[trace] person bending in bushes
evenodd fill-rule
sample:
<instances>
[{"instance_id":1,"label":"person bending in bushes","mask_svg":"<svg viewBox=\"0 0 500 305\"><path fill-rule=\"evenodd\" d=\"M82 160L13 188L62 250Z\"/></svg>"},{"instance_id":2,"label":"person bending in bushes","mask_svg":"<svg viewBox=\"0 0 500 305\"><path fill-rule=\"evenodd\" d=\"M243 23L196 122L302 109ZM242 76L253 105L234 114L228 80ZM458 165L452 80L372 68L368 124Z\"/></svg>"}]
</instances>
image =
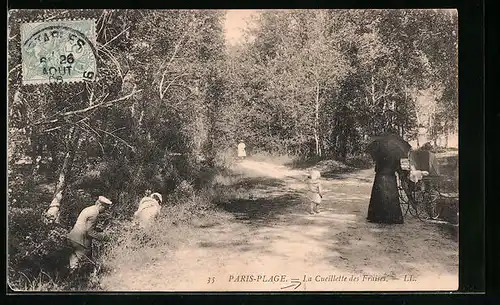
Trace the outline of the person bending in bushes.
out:
<instances>
[{"instance_id":1,"label":"person bending in bushes","mask_svg":"<svg viewBox=\"0 0 500 305\"><path fill-rule=\"evenodd\" d=\"M138 225L142 228L146 228L159 214L161 208L162 198L161 194L157 193L152 193L152 194L141 199L137 210L134 214L134 223Z\"/></svg>"},{"instance_id":2,"label":"person bending in bushes","mask_svg":"<svg viewBox=\"0 0 500 305\"><path fill-rule=\"evenodd\" d=\"M104 196L99 196L94 205L87 207L81 211L73 228L66 236L73 251L70 256L69 261L70 272L76 271L82 259L89 259L91 256L91 247L93 238L100 239L98 234L94 230L97 218L97 216L111 206L112 202Z\"/></svg>"}]
</instances>

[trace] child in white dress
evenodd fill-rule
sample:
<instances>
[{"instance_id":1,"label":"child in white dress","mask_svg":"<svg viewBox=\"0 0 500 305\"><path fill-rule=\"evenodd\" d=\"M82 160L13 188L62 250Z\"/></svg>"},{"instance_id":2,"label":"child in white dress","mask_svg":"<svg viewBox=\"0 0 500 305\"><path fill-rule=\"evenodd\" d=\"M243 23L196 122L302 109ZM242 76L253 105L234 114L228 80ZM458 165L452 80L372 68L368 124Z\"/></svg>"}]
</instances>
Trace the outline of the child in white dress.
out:
<instances>
[{"instance_id":1,"label":"child in white dress","mask_svg":"<svg viewBox=\"0 0 500 305\"><path fill-rule=\"evenodd\" d=\"M319 171L315 170L311 170L310 173L307 178L308 190L308 198L310 205L310 213L312 214L321 212L319 210L319 206L321 202L322 198L322 187L319 179L320 179L321 176Z\"/></svg>"}]
</instances>

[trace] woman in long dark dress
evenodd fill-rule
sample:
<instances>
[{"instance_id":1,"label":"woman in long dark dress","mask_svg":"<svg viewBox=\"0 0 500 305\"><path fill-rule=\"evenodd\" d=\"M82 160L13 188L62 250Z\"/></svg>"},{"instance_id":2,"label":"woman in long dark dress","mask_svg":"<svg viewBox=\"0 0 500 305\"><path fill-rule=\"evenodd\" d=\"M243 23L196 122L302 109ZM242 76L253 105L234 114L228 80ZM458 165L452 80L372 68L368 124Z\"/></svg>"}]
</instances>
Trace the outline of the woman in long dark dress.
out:
<instances>
[{"instance_id":1,"label":"woman in long dark dress","mask_svg":"<svg viewBox=\"0 0 500 305\"><path fill-rule=\"evenodd\" d=\"M372 189L370 201L368 209L368 221L377 223L396 224L403 224L403 215L400 207L399 196L396 179L396 173L400 168L400 163L398 158L390 156L376 160L375 175L374 183Z\"/></svg>"}]
</instances>

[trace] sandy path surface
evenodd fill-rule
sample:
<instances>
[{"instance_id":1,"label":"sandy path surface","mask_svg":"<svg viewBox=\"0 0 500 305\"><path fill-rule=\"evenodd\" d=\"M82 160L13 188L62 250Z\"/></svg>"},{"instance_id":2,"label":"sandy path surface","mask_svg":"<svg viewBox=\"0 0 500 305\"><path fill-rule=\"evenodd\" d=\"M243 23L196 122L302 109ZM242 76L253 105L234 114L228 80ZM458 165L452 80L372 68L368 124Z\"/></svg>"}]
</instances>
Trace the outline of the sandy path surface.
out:
<instances>
[{"instance_id":1,"label":"sandy path surface","mask_svg":"<svg viewBox=\"0 0 500 305\"><path fill-rule=\"evenodd\" d=\"M248 198L235 200L226 206L227 213L234 215L232 220L208 228L196 228L195 237L177 249L170 255L145 264L145 268L140 270L121 269L102 278L102 286L104 290L177 291L288 291L431 290L456 290L458 286L458 242L445 230L436 224L422 222L409 216L403 225L384 225L368 223L365 219L374 176L373 169L349 172L337 175L333 178L323 178L325 193L321 214L309 215L306 206L302 203L305 189L303 180L305 172L284 166L260 161L246 160L235 165L233 171L248 182Z\"/></svg>"}]
</instances>

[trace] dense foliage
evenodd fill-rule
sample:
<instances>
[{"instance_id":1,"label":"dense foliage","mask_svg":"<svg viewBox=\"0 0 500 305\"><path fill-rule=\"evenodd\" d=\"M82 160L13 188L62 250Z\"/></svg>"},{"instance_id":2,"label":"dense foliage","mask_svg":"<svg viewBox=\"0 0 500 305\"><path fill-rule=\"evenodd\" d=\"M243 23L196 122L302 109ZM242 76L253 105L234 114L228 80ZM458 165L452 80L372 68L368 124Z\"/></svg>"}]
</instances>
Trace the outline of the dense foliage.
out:
<instances>
[{"instance_id":1,"label":"dense foliage","mask_svg":"<svg viewBox=\"0 0 500 305\"><path fill-rule=\"evenodd\" d=\"M176 11L86 10L17 10L9 12L9 186L9 210L14 211L19 207L37 207L33 218L41 218L42 210L47 208L53 198L62 204L57 219L61 227L69 229L82 207L92 203L98 195L105 195L115 203L112 212L116 217L125 218L133 214L138 199L147 189L169 194L182 180L200 188L211 179L205 168L218 166L215 149L205 149L222 145L221 139L209 137L209 133L215 133L218 117L214 112L225 106L219 99L224 89L221 77L224 59L223 12L186 10ZM20 24L27 21L38 21L65 18L96 18L97 40L98 80L93 83L56 84L33 86L21 86ZM20 250L28 252L40 245L47 230L34 230L31 226L42 222L25 222L13 215L9 218L10 228L34 243L18 248L19 239L10 239L9 251L12 258L21 257ZM39 261L39 257L23 255L24 260ZM21 176L21 170L28 172ZM218 141L215 146L211 141Z\"/></svg>"},{"instance_id":2,"label":"dense foliage","mask_svg":"<svg viewBox=\"0 0 500 305\"><path fill-rule=\"evenodd\" d=\"M233 115L238 117L240 136L245 138L255 146L270 150L310 156L323 155L344 159L349 154L356 154L363 150L362 145L371 135L390 129L396 129L409 140L416 136L417 126L427 124L418 119L416 100L421 91L431 88L437 92L437 107L429 127L434 137L457 129L458 113L457 86L457 13L452 11L442 10L297 10L293 11L264 11L255 21L257 25L249 30L247 43L232 50L230 68L231 100L235 103Z\"/></svg>"}]
</instances>

